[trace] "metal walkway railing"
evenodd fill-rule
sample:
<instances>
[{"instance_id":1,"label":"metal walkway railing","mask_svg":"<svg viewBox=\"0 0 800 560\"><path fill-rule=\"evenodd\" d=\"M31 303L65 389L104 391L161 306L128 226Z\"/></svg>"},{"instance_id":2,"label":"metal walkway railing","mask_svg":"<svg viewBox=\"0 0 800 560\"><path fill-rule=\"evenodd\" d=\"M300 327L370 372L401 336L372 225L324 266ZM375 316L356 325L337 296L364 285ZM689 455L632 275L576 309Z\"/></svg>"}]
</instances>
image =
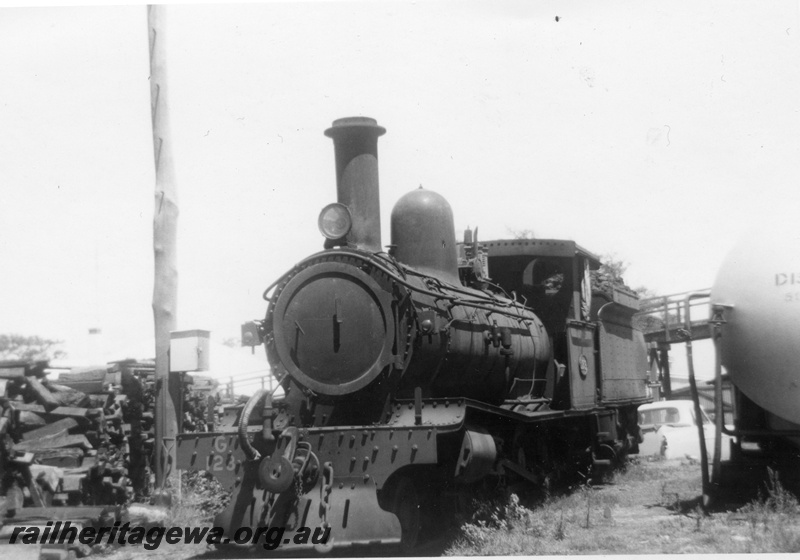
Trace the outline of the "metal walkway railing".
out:
<instances>
[{"instance_id":1,"label":"metal walkway railing","mask_svg":"<svg viewBox=\"0 0 800 560\"><path fill-rule=\"evenodd\" d=\"M220 384L224 389L224 395L227 399L234 400L238 395L249 396L259 389L273 390L277 384L275 377L267 370L262 370L266 373L256 372L235 376L230 376L227 382L220 380Z\"/></svg>"},{"instance_id":2,"label":"metal walkway railing","mask_svg":"<svg viewBox=\"0 0 800 560\"><path fill-rule=\"evenodd\" d=\"M644 299L640 301L640 309L635 318L636 323L642 331L647 342L664 343L681 343L689 339L694 340L706 339L711 337L711 330L709 326L710 307L709 289ZM686 323L687 315L690 315L690 327L688 330Z\"/></svg>"},{"instance_id":3,"label":"metal walkway railing","mask_svg":"<svg viewBox=\"0 0 800 560\"><path fill-rule=\"evenodd\" d=\"M713 335L709 320L710 314L710 291L709 289L644 299L640 301L640 311L634 316L635 325L643 332L648 347L649 369L653 380L660 384L664 397L669 399L672 395L669 354L671 343L686 343L687 354L691 355L691 342L695 340L709 339Z\"/></svg>"}]
</instances>

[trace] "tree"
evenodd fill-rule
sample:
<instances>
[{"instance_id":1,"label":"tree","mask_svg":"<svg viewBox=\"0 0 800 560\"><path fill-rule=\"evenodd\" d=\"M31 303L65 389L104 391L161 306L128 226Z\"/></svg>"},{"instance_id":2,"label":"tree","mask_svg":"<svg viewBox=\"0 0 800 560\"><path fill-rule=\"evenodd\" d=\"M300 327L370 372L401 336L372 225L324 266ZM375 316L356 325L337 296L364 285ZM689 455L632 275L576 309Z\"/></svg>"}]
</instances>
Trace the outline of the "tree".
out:
<instances>
[{"instance_id":1,"label":"tree","mask_svg":"<svg viewBox=\"0 0 800 560\"><path fill-rule=\"evenodd\" d=\"M600 256L601 264L598 272L606 276L616 283L624 285L624 281L622 277L627 270L629 264L622 259L618 259L615 253L608 253Z\"/></svg>"},{"instance_id":2,"label":"tree","mask_svg":"<svg viewBox=\"0 0 800 560\"><path fill-rule=\"evenodd\" d=\"M66 353L58 347L63 341L44 338L37 336L27 336L13 333L11 334L0 334L0 359L29 361L57 359L66 357Z\"/></svg>"},{"instance_id":3,"label":"tree","mask_svg":"<svg viewBox=\"0 0 800 560\"><path fill-rule=\"evenodd\" d=\"M530 229L514 230L516 229L508 228L507 229L514 239L535 239L535 235L534 230Z\"/></svg>"},{"instance_id":4,"label":"tree","mask_svg":"<svg viewBox=\"0 0 800 560\"><path fill-rule=\"evenodd\" d=\"M640 299L646 299L658 297L660 295L656 291L649 288L645 286L640 286L634 289Z\"/></svg>"},{"instance_id":5,"label":"tree","mask_svg":"<svg viewBox=\"0 0 800 560\"><path fill-rule=\"evenodd\" d=\"M636 288L631 288L625 284L623 276L630 264L619 258L615 253L608 253L600 256L601 264L600 268L593 273L593 279L599 284L608 284L622 288L634 292L642 299L653 297L657 296L656 292L644 286L640 286Z\"/></svg>"}]
</instances>

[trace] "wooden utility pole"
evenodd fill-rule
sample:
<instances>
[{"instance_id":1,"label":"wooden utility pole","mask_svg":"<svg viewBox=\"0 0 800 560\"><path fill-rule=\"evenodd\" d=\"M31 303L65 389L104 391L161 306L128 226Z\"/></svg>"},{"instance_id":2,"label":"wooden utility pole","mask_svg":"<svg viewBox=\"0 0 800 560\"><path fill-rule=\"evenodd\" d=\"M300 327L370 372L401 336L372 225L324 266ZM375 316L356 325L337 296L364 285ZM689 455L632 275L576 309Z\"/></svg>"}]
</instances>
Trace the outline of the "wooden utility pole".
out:
<instances>
[{"instance_id":1,"label":"wooden utility pole","mask_svg":"<svg viewBox=\"0 0 800 560\"><path fill-rule=\"evenodd\" d=\"M153 231L154 263L154 287L152 304L154 316L156 362L155 367L156 395L155 429L155 446L156 488L163 491L166 480L175 463L175 439L177 432L177 422L174 403L170 393L170 372L169 362L170 332L176 329L177 284L176 251L178 206L174 163L171 152L168 112L168 96L165 43L166 34L165 17L166 5L149 5L147 9L149 34L151 110L155 161L155 201Z\"/></svg>"}]
</instances>

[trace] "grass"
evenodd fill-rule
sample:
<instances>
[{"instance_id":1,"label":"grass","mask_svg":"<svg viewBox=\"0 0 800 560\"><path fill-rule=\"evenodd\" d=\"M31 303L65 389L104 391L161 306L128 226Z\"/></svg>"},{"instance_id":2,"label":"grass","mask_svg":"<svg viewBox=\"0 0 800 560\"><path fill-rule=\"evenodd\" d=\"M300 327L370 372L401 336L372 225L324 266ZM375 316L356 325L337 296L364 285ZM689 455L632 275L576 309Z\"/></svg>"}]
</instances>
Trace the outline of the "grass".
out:
<instances>
[{"instance_id":1,"label":"grass","mask_svg":"<svg viewBox=\"0 0 800 560\"><path fill-rule=\"evenodd\" d=\"M446 555L481 555L564 554L594 553L595 547L591 541L593 532L603 530L608 540L609 529L614 526L614 511L619 508L620 496L600 493L590 486L582 485L566 496L547 498L536 507L526 507L521 504L519 498L513 494L504 502L490 501L477 504L475 513L470 521L462 525L459 539L447 550ZM582 534L588 538L581 539Z\"/></svg>"},{"instance_id":2,"label":"grass","mask_svg":"<svg viewBox=\"0 0 800 560\"><path fill-rule=\"evenodd\" d=\"M503 499L481 498L468 509L474 512L461 526L456 537L444 554L461 556L516 555L585 555L703 553L800 553L800 506L797 499L783 488L774 474L760 497L735 511L705 514L698 508L701 492L700 473L697 464L642 460L629 463L625 469L614 474L608 483L600 486L578 485L565 495L551 496L528 502L513 494ZM209 525L226 497L214 484L202 478L191 480L183 479L182 499L172 507L167 525L190 526ZM105 551L104 560L134 560L146 555L163 560L175 560L207 555L207 545L164 545L150 553L139 546L129 546Z\"/></svg>"},{"instance_id":3,"label":"grass","mask_svg":"<svg viewBox=\"0 0 800 560\"><path fill-rule=\"evenodd\" d=\"M748 504L741 509L739 519L742 514L749 529L749 542L760 550L765 547L771 547L775 549L768 552L800 552L800 527L798 527L798 518L800 518L800 504L795 496L784 489L774 472L770 471L766 494L762 494L759 499Z\"/></svg>"},{"instance_id":4,"label":"grass","mask_svg":"<svg viewBox=\"0 0 800 560\"><path fill-rule=\"evenodd\" d=\"M796 498L782 487L774 476L765 494L737 511L705 514L700 507L701 486L699 469L696 464L655 461L631 463L605 486L580 486L567 495L548 498L537 504L522 505L515 495L502 502L485 501L477 507L475 515L461 526L458 537L446 551L447 555L469 556L478 555L546 555L674 553L783 553L800 552L800 507Z\"/></svg>"},{"instance_id":5,"label":"grass","mask_svg":"<svg viewBox=\"0 0 800 560\"><path fill-rule=\"evenodd\" d=\"M217 481L203 472L183 472L181 480L181 493L177 493L177 484L172 485L172 504L163 523L163 527L198 527L211 526L215 515L225 509L230 499L230 495L222 489ZM103 555L104 560L135 560L145 556L173 560L191 558L202 555L208 551L210 545L203 543L190 544L184 543L168 544L163 542L156 550L147 550L141 545L120 546L96 545L93 551Z\"/></svg>"}]
</instances>

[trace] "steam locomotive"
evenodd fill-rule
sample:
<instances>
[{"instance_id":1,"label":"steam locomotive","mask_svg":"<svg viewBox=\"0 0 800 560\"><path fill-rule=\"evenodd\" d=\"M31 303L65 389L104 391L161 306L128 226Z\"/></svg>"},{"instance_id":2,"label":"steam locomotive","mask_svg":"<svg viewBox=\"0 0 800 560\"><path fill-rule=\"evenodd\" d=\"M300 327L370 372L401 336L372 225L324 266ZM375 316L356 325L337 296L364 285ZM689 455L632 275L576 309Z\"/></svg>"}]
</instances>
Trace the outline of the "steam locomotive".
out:
<instances>
[{"instance_id":1,"label":"steam locomotive","mask_svg":"<svg viewBox=\"0 0 800 560\"><path fill-rule=\"evenodd\" d=\"M381 245L377 141L386 130L368 117L337 119L325 133L334 142L338 201L323 208L318 223L325 249L304 259L266 289L266 318L243 326L243 341L253 346L263 344L279 388L277 392L259 391L248 400L232 430L178 436L178 469L207 469L233 494L229 507L214 520L229 536L278 527L284 532L283 549L397 543L409 548L418 542L428 514L482 485L519 484L542 488L553 482L611 467L628 453L635 453L641 440L636 408L649 400L645 340L631 320L638 307L638 297L621 288L593 292L590 273L601 265L597 257L572 241L536 239L481 241L471 231L457 244L451 208L442 196L421 187L400 198L391 214L391 245ZM328 530L329 537L315 544L304 528Z\"/></svg>"}]
</instances>

